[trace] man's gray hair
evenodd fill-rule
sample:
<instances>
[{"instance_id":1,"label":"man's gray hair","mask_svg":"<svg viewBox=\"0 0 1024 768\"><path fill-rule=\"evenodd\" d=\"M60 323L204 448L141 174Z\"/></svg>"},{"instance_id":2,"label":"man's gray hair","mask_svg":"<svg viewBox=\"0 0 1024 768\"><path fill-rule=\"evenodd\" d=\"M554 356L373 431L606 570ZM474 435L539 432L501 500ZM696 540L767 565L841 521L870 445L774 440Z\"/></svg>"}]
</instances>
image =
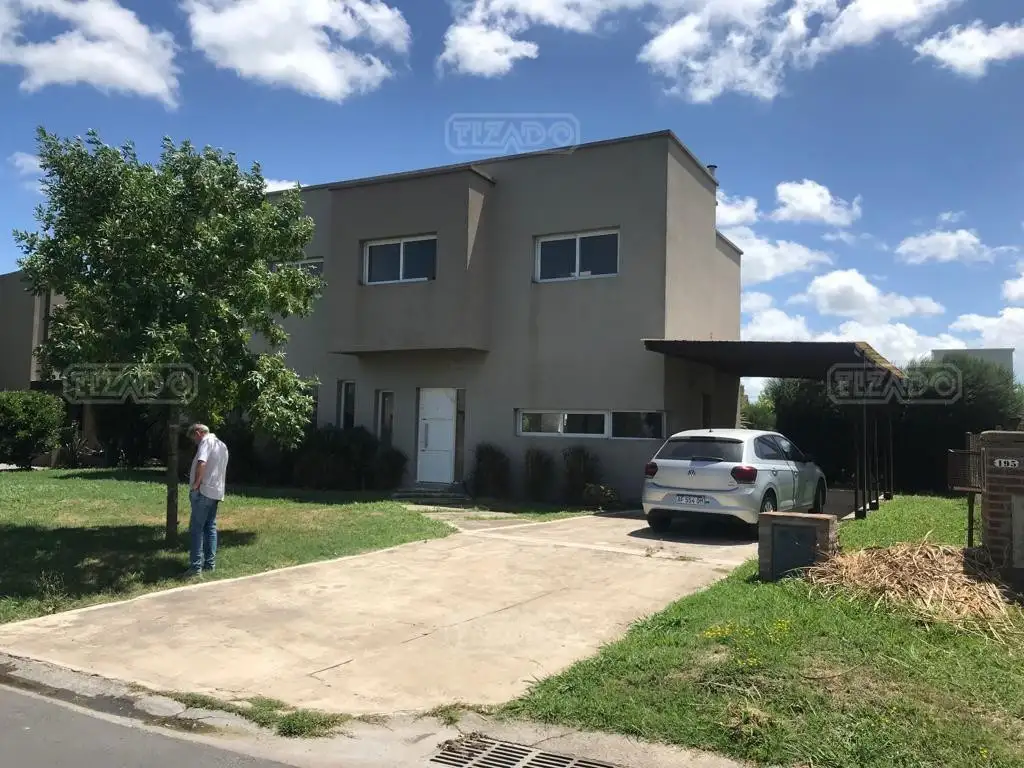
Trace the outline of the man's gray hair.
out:
<instances>
[{"instance_id":1,"label":"man's gray hair","mask_svg":"<svg viewBox=\"0 0 1024 768\"><path fill-rule=\"evenodd\" d=\"M211 431L207 425L200 423L196 423L191 425L189 432L190 434L197 431L205 435Z\"/></svg>"}]
</instances>

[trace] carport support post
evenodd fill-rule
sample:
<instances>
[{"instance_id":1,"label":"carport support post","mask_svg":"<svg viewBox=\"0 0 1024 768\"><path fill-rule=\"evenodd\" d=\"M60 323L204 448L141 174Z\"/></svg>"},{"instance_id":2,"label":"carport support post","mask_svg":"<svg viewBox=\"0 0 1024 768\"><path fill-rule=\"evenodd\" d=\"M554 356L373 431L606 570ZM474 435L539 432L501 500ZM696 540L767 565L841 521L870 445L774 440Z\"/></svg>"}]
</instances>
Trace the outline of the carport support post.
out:
<instances>
[{"instance_id":1,"label":"carport support post","mask_svg":"<svg viewBox=\"0 0 1024 768\"><path fill-rule=\"evenodd\" d=\"M891 500L894 494L893 477L893 454L894 446L893 433L892 410L890 404L886 402L886 424L887 422L884 458L885 483L884 496L885 500Z\"/></svg>"},{"instance_id":2,"label":"carport support post","mask_svg":"<svg viewBox=\"0 0 1024 768\"><path fill-rule=\"evenodd\" d=\"M879 475L880 466L879 457L878 428L878 415L876 409L872 409L872 439L873 443L872 460L872 496L870 506L871 511L878 510L880 505L881 491L881 481Z\"/></svg>"},{"instance_id":3,"label":"carport support post","mask_svg":"<svg viewBox=\"0 0 1024 768\"><path fill-rule=\"evenodd\" d=\"M866 515L866 500L862 505L861 491L862 493L862 476L863 472L861 451L860 444L860 427L859 420L855 417L850 421L853 425L853 443L855 463L854 464L854 497L855 517L862 520ZM855 411L850 411L855 414Z\"/></svg>"},{"instance_id":4,"label":"carport support post","mask_svg":"<svg viewBox=\"0 0 1024 768\"><path fill-rule=\"evenodd\" d=\"M865 517L869 507L870 497L870 467L868 451L868 435L867 404L866 401L862 404L861 411L861 419L860 442L859 449L861 458L860 465L862 472L861 477L862 501L863 516Z\"/></svg>"}]
</instances>

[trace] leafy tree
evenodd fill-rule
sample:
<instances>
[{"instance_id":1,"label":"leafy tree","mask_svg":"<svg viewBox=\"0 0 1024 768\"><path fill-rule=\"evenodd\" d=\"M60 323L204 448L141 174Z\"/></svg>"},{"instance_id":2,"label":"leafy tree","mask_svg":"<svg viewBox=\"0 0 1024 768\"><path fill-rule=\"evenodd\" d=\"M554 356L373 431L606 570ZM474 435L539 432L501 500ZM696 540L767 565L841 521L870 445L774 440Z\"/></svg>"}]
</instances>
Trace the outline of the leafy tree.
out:
<instances>
[{"instance_id":1,"label":"leafy tree","mask_svg":"<svg viewBox=\"0 0 1024 768\"><path fill-rule=\"evenodd\" d=\"M774 430L776 421L773 402L763 394L756 401L743 403L741 410L741 422L745 428L753 429Z\"/></svg>"},{"instance_id":2,"label":"leafy tree","mask_svg":"<svg viewBox=\"0 0 1024 768\"><path fill-rule=\"evenodd\" d=\"M320 292L321 282L296 266L313 234L313 221L304 215L299 192L290 190L273 203L268 201L259 164L242 171L234 155L208 147L199 152L187 141L177 144L165 137L158 163L141 163L131 142L117 148L103 144L95 131L84 138L64 139L39 128L37 138L46 201L36 209L37 232L14 232L25 257L19 262L34 292L61 295L65 302L54 309L48 336L36 352L45 376L82 364L128 365L124 379L137 388L174 366L190 366L197 373L198 391L163 392L168 402L167 543L177 539L178 441L182 416L201 418L216 428L223 415L238 407L247 411L254 425L288 447L301 441L314 404L308 390L318 382L303 380L287 367L281 350L288 337L278 320L291 315L307 316ZM254 351L254 334L262 338L264 352Z\"/></svg>"}]
</instances>

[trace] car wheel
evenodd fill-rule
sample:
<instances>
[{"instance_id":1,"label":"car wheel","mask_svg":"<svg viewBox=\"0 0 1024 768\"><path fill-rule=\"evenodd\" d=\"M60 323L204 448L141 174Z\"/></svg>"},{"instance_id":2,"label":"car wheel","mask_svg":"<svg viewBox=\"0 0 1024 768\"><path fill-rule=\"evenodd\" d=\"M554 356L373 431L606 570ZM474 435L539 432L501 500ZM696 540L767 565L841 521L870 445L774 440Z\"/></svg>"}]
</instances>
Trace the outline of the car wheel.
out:
<instances>
[{"instance_id":1,"label":"car wheel","mask_svg":"<svg viewBox=\"0 0 1024 768\"><path fill-rule=\"evenodd\" d=\"M647 515L648 526L655 532L666 532L671 528L672 518L670 514L660 511L653 511Z\"/></svg>"},{"instance_id":2,"label":"car wheel","mask_svg":"<svg viewBox=\"0 0 1024 768\"><path fill-rule=\"evenodd\" d=\"M775 496L772 491L768 491L763 497L760 508L760 514L775 512L777 508L777 504Z\"/></svg>"},{"instance_id":3,"label":"car wheel","mask_svg":"<svg viewBox=\"0 0 1024 768\"><path fill-rule=\"evenodd\" d=\"M826 501L826 489L824 483L819 483L815 493L813 505L810 511L813 514L823 514Z\"/></svg>"}]
</instances>

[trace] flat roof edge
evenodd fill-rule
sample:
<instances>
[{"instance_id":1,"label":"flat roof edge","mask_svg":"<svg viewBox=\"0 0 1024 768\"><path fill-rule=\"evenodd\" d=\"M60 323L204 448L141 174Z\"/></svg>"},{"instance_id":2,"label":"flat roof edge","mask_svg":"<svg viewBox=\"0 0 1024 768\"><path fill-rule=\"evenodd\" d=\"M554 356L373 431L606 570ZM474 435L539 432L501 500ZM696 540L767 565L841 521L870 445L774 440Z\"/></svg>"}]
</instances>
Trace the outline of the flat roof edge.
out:
<instances>
[{"instance_id":1,"label":"flat roof edge","mask_svg":"<svg viewBox=\"0 0 1024 768\"><path fill-rule=\"evenodd\" d=\"M566 152L566 150L537 150L535 151L481 158L473 161L390 173L301 186L302 191L341 189L369 184L374 184L468 170L495 184L494 180L477 166ZM717 186L718 182L715 176L679 138L670 128L657 131L580 143L572 148L572 152L631 142L635 142L660 138L667 138L697 166L707 179L711 181ZM284 190L277 190L267 195L277 194Z\"/></svg>"},{"instance_id":2,"label":"flat roof edge","mask_svg":"<svg viewBox=\"0 0 1024 768\"><path fill-rule=\"evenodd\" d=\"M737 254L742 256L744 253L736 244L727 237L720 231L716 229L716 238L720 240L733 249Z\"/></svg>"}]
</instances>

